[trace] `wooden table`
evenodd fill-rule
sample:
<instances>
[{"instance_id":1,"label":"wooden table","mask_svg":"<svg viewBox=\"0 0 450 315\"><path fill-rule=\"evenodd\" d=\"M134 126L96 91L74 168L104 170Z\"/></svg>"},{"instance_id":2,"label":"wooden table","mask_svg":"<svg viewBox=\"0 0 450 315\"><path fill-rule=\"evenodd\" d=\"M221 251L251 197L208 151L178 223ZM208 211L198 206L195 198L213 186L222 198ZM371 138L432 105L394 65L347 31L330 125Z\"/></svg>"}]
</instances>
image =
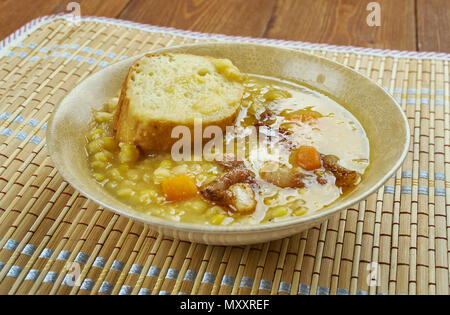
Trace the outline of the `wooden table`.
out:
<instances>
[{"instance_id":1,"label":"wooden table","mask_svg":"<svg viewBox=\"0 0 450 315\"><path fill-rule=\"evenodd\" d=\"M349 45L376 48L418 51L427 51L450 52L450 0L261 0L78 0L81 4L81 14L112 17L144 23L197 31L246 36L293 40L340 45ZM0 0L0 38L4 38L15 30L34 18L45 15L66 12L70 0ZM380 6L380 26L368 26L367 18L371 11L366 8L370 2L377 2Z\"/></svg>"}]
</instances>

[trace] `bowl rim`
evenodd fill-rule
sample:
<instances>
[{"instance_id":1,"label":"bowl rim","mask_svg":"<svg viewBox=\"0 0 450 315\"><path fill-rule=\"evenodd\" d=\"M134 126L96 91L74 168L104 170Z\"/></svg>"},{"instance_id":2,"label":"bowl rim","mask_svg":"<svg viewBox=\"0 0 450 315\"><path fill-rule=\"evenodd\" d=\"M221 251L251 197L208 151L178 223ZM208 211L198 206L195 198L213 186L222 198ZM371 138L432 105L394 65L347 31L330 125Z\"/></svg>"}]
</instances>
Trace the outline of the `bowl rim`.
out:
<instances>
[{"instance_id":1,"label":"bowl rim","mask_svg":"<svg viewBox=\"0 0 450 315\"><path fill-rule=\"evenodd\" d=\"M342 64L324 57L291 48L268 45L251 43L229 42L186 44L152 50L144 53L138 54L115 63L90 75L71 89L57 105L54 109L49 120L46 135L47 150L54 165L64 180L80 193L97 204L113 212L126 217L158 228L163 230L176 230L184 232L200 232L210 234L236 233L245 234L249 234L255 232L272 232L276 230L284 230L292 228L303 223L312 223L321 221L338 212L348 208L357 203L365 199L379 189L400 167L406 157L409 149L411 132L409 127L408 120L404 111L391 94L390 94L377 82L366 75L358 72L348 66ZM390 99L396 108L401 114L406 132L404 146L402 153L395 163L393 167L374 185L359 195L338 206L327 206L311 214L305 216L295 217L285 220L268 224L253 224L222 226L208 225L196 223L177 222L149 215L129 211L125 209L118 209L93 195L89 191L85 191L79 188L78 184L70 180L71 178L54 158L53 149L55 135L52 131L54 122L55 115L60 107L76 88L84 82L94 76L99 72L122 63L127 63L147 54L166 53L176 50L193 47L228 46L233 44L238 46L269 47L280 50L292 51L297 54L303 55L320 60L336 67L345 69L375 85L382 93Z\"/></svg>"}]
</instances>

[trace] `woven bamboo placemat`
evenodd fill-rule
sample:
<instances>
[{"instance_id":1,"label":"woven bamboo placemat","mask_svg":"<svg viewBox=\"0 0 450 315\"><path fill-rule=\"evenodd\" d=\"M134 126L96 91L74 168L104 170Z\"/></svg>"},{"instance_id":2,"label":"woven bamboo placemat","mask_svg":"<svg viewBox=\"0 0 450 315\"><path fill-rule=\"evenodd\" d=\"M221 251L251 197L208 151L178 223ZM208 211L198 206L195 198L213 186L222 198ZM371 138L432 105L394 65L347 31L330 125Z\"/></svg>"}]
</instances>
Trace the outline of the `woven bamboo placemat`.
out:
<instances>
[{"instance_id":1,"label":"woven bamboo placemat","mask_svg":"<svg viewBox=\"0 0 450 315\"><path fill-rule=\"evenodd\" d=\"M450 231L449 200L450 193L449 78L449 54L390 51L271 40L243 38L194 33L100 18L83 18L75 25L64 17L51 16L32 21L0 44L0 294L449 294ZM412 134L410 151L401 169L376 194L324 223L293 237L258 245L229 247L203 245L165 238L142 225L103 209L82 196L63 180L51 163L45 145L46 123L55 105L79 82L92 73L128 56L166 46L217 40L251 41L296 48L335 60L371 77L395 97L407 114Z\"/></svg>"}]
</instances>

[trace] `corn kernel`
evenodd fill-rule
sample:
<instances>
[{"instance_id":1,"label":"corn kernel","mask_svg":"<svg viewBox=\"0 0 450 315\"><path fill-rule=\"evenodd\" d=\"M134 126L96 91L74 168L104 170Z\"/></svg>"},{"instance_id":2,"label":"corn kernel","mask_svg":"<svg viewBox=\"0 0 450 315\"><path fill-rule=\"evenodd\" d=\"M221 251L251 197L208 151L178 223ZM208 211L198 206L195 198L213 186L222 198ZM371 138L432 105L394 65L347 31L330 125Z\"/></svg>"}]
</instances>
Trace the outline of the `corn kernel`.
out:
<instances>
[{"instance_id":1,"label":"corn kernel","mask_svg":"<svg viewBox=\"0 0 450 315\"><path fill-rule=\"evenodd\" d=\"M141 173L140 175L139 171L135 170L128 170L126 174L127 174L127 178L134 181L138 181L141 177Z\"/></svg>"},{"instance_id":2,"label":"corn kernel","mask_svg":"<svg viewBox=\"0 0 450 315\"><path fill-rule=\"evenodd\" d=\"M168 160L164 160L160 163L160 167L163 168L170 168L172 165L172 161Z\"/></svg>"},{"instance_id":3,"label":"corn kernel","mask_svg":"<svg viewBox=\"0 0 450 315\"><path fill-rule=\"evenodd\" d=\"M106 162L98 161L94 161L90 163L91 167L94 169L98 170L102 170L106 168L107 167L107 163Z\"/></svg>"},{"instance_id":4,"label":"corn kernel","mask_svg":"<svg viewBox=\"0 0 450 315\"><path fill-rule=\"evenodd\" d=\"M103 150L95 154L93 158L94 160L102 162L108 162L113 159L113 154L108 151Z\"/></svg>"},{"instance_id":5,"label":"corn kernel","mask_svg":"<svg viewBox=\"0 0 450 315\"><path fill-rule=\"evenodd\" d=\"M135 195L135 191L130 188L124 188L117 191L117 195L122 198L128 198L126 199L133 197Z\"/></svg>"},{"instance_id":6,"label":"corn kernel","mask_svg":"<svg viewBox=\"0 0 450 315\"><path fill-rule=\"evenodd\" d=\"M131 163L136 162L139 158L139 151L136 146L130 144L124 143L120 143L119 145L120 149L119 158L120 163Z\"/></svg>"},{"instance_id":7,"label":"corn kernel","mask_svg":"<svg viewBox=\"0 0 450 315\"><path fill-rule=\"evenodd\" d=\"M108 189L113 190L117 188L119 184L117 183L119 182L114 181L110 181L104 186Z\"/></svg>"},{"instance_id":8,"label":"corn kernel","mask_svg":"<svg viewBox=\"0 0 450 315\"><path fill-rule=\"evenodd\" d=\"M182 164L182 165L177 166L172 169L172 172L176 175L183 175L187 174L188 170L188 166L186 164Z\"/></svg>"},{"instance_id":9,"label":"corn kernel","mask_svg":"<svg viewBox=\"0 0 450 315\"><path fill-rule=\"evenodd\" d=\"M107 122L111 121L114 115L115 114L99 111L94 113L94 118L96 122L101 123Z\"/></svg>"},{"instance_id":10,"label":"corn kernel","mask_svg":"<svg viewBox=\"0 0 450 315\"><path fill-rule=\"evenodd\" d=\"M215 215L215 216L211 218L210 223L213 225L219 225L223 222L226 217L226 215L222 214L219 214Z\"/></svg>"},{"instance_id":11,"label":"corn kernel","mask_svg":"<svg viewBox=\"0 0 450 315\"><path fill-rule=\"evenodd\" d=\"M123 179L119 170L117 169L110 169L107 174L110 179L118 181L122 181Z\"/></svg>"},{"instance_id":12,"label":"corn kernel","mask_svg":"<svg viewBox=\"0 0 450 315\"><path fill-rule=\"evenodd\" d=\"M103 150L103 138L98 138L88 143L86 147L88 153L92 155L97 153Z\"/></svg>"},{"instance_id":13,"label":"corn kernel","mask_svg":"<svg viewBox=\"0 0 450 315\"><path fill-rule=\"evenodd\" d=\"M98 128L89 132L87 138L91 143L94 140L99 138L103 136L104 132L104 130Z\"/></svg>"},{"instance_id":14,"label":"corn kernel","mask_svg":"<svg viewBox=\"0 0 450 315\"><path fill-rule=\"evenodd\" d=\"M106 180L106 178L103 174L95 173L92 175L97 182L102 182Z\"/></svg>"},{"instance_id":15,"label":"corn kernel","mask_svg":"<svg viewBox=\"0 0 450 315\"><path fill-rule=\"evenodd\" d=\"M139 202L147 205L151 204L153 200L157 197L157 195L156 191L152 190L144 190L139 193Z\"/></svg>"},{"instance_id":16,"label":"corn kernel","mask_svg":"<svg viewBox=\"0 0 450 315\"><path fill-rule=\"evenodd\" d=\"M113 151L117 149L117 145L116 140L112 137L104 137L99 139L103 140L102 141L102 147L107 150L109 151Z\"/></svg>"}]
</instances>

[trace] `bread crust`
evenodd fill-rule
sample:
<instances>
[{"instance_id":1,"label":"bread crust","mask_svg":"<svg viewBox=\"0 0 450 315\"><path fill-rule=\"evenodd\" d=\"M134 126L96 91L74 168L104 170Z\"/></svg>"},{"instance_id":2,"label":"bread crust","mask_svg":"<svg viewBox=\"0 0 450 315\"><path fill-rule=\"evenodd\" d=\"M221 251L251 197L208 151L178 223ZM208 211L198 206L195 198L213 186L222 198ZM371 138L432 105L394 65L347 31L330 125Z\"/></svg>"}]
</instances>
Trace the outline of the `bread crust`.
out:
<instances>
[{"instance_id":1,"label":"bread crust","mask_svg":"<svg viewBox=\"0 0 450 315\"><path fill-rule=\"evenodd\" d=\"M116 139L121 142L133 144L140 148L145 153L170 152L172 147L180 138L172 138L172 131L175 127L182 126L189 128L191 135L191 145L194 145L194 123L183 123L171 121L163 121L155 119L140 119L133 114L130 109L131 106L129 97L127 95L127 91L131 82L130 78L136 70L136 65L138 65L140 60L137 60L130 68L127 76L122 88L113 122L113 127L116 132ZM239 113L240 106L239 105L233 114L220 120L214 121L202 121L202 135L205 128L212 126L216 126L225 132L226 126L233 126ZM166 56L171 54L148 54L144 57ZM202 139L203 144L211 139ZM242 99L244 88L242 88L242 94L239 103Z\"/></svg>"}]
</instances>

